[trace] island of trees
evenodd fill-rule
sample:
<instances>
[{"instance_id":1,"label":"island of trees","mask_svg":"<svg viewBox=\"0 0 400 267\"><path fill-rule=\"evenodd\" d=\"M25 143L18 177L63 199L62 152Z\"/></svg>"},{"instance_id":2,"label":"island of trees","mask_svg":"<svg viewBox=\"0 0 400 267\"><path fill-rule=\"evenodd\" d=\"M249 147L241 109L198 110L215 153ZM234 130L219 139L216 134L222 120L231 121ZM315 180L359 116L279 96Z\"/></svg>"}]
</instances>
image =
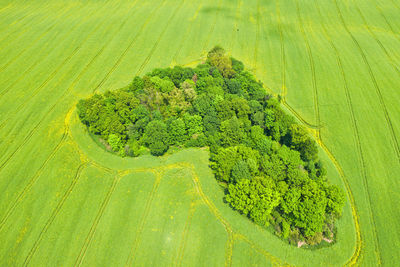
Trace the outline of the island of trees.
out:
<instances>
[{"instance_id":1,"label":"island of trees","mask_svg":"<svg viewBox=\"0 0 400 267\"><path fill-rule=\"evenodd\" d=\"M272 229L280 237L296 245L300 242L305 242L309 245L317 245L324 239L335 240L335 220L340 217L345 200L344 192L338 187L329 183L326 177L326 171L318 157L316 143L302 126L282 110L277 99L266 93L262 83L249 72L245 70L243 63L227 55L221 47L215 47L208 53L206 61L194 68L176 66L172 68L158 68L142 77L135 77L130 85L125 88L94 95L87 99L82 100L77 104L79 118L107 149L122 156L137 156L149 153L156 156L161 156L171 148L194 147L210 147L210 164L220 185L224 187L226 194L225 199L231 207L261 226Z\"/></svg>"}]
</instances>

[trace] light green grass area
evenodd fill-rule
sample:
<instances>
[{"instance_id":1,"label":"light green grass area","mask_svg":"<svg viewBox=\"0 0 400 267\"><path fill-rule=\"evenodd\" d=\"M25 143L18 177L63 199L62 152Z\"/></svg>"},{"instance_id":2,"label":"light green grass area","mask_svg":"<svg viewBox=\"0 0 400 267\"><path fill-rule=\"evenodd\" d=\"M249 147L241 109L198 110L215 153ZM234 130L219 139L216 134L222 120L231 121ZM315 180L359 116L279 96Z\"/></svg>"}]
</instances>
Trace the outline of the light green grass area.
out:
<instances>
[{"instance_id":1,"label":"light green grass area","mask_svg":"<svg viewBox=\"0 0 400 267\"><path fill-rule=\"evenodd\" d=\"M400 112L399 99L400 73L400 4L394 0L382 1L331 0L325 1L285 0L230 0L68 1L48 1L0 0L0 266L124 266L262 266L287 264L309 266L356 264L395 266L400 259L397 249L400 245L399 211L400 197ZM346 189L348 199L342 217L338 222L338 242L331 247L314 250L306 250L287 245L268 230L258 227L229 207L223 200L224 194L208 168L208 149L188 149L166 157L121 158L105 151L95 144L77 118L74 108L78 100L94 93L126 86L135 75L142 75L156 67L196 64L204 60L205 53L217 43L250 68L272 93L282 95L285 107L310 129L321 147L320 156L327 166L329 179Z\"/></svg>"}]
</instances>

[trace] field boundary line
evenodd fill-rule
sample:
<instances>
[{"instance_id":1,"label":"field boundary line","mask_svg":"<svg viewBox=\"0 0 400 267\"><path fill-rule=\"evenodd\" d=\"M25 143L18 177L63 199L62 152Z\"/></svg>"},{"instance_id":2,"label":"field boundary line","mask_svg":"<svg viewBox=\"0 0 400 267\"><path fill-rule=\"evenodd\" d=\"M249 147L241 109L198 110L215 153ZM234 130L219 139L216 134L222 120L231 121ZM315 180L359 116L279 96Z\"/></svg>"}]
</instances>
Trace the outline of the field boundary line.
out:
<instances>
[{"instance_id":1,"label":"field boundary line","mask_svg":"<svg viewBox=\"0 0 400 267\"><path fill-rule=\"evenodd\" d=\"M129 50L133 45L141 34L144 29L148 24L154 15L161 7L165 5L166 1L167 0L163 0L163 2L156 7L156 8L152 10L150 14L142 25L140 29L135 35L135 36L126 48L119 57L115 63L112 67L106 74L100 82L92 91L92 93L95 93L104 83L115 70L121 62ZM134 2L136 3L138 1L137 0Z\"/></svg>"},{"instance_id":2,"label":"field boundary line","mask_svg":"<svg viewBox=\"0 0 400 267\"><path fill-rule=\"evenodd\" d=\"M365 54L360 45L356 39L348 28L345 22L339 6L336 0L332 0L334 1L342 24L344 28L351 38L359 50L362 57L363 61L366 66L373 84L381 106L383 110L385 119L391 136L392 142L392 147L395 151L400 164L400 150L396 135L385 103L379 86L374 75L371 67L367 59Z\"/></svg>"},{"instance_id":3,"label":"field boundary line","mask_svg":"<svg viewBox=\"0 0 400 267\"><path fill-rule=\"evenodd\" d=\"M136 260L136 251L140 243L141 237L143 230L144 227L151 209L152 203L157 192L161 181L162 180L163 172L153 170L152 173L156 175L156 178L151 191L147 199L145 206L145 208L141 216L139 224L137 229L136 232L135 238L129 253L125 266L134 266L134 264Z\"/></svg>"},{"instance_id":4,"label":"field boundary line","mask_svg":"<svg viewBox=\"0 0 400 267\"><path fill-rule=\"evenodd\" d=\"M89 247L97 229L98 224L104 213L113 193L114 193L116 187L120 180L121 180L122 176L118 174L116 174L108 191L102 203L93 223L92 224L88 233L86 237L83 245L75 262L74 266L81 266L86 255L87 250Z\"/></svg>"},{"instance_id":5,"label":"field boundary line","mask_svg":"<svg viewBox=\"0 0 400 267\"><path fill-rule=\"evenodd\" d=\"M47 221L44 227L41 231L38 238L35 242L33 246L28 254L25 259L23 266L28 266L29 263L38 248L39 247L42 240L47 231L62 208L66 200L67 199L74 188L79 179L82 172L86 167L87 166L87 162L83 162L78 168L75 175L72 180L72 181L70 185L67 189L62 198L53 211L51 215Z\"/></svg>"},{"instance_id":6,"label":"field boundary line","mask_svg":"<svg viewBox=\"0 0 400 267\"><path fill-rule=\"evenodd\" d=\"M135 76L139 75L144 68L147 64L151 58L158 45L168 28L171 22L182 7L186 1L187 0L182 0L180 4L174 11L172 15L168 20L158 38L154 44L150 52L145 59L137 71L135 75Z\"/></svg>"},{"instance_id":7,"label":"field boundary line","mask_svg":"<svg viewBox=\"0 0 400 267\"><path fill-rule=\"evenodd\" d=\"M174 265L177 266L181 266L187 242L187 239L188 233L190 230L191 225L194 214L196 210L195 201L196 200L192 199L190 205L189 211L188 214L182 234L179 247L178 249L178 253L177 258Z\"/></svg>"}]
</instances>

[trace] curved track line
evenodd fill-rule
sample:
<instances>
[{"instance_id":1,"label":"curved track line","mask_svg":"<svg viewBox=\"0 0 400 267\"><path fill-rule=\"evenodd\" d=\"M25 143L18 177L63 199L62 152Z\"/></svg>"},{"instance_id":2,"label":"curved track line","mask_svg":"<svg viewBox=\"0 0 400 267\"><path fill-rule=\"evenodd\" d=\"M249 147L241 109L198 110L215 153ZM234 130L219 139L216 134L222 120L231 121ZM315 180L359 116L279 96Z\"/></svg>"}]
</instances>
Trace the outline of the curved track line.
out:
<instances>
[{"instance_id":1,"label":"curved track line","mask_svg":"<svg viewBox=\"0 0 400 267\"><path fill-rule=\"evenodd\" d=\"M279 0L276 0L277 18L278 25L278 29L280 34L281 59L281 66L282 80L281 97L282 97L281 101L284 106L293 114L297 117L296 118L308 127L312 129L317 130L321 128L321 126L319 125L315 125L308 122L297 112L295 110L291 105L289 105L286 99L287 94L286 81L286 57L284 41L284 37L282 28L281 23L280 9Z\"/></svg>"},{"instance_id":2,"label":"curved track line","mask_svg":"<svg viewBox=\"0 0 400 267\"><path fill-rule=\"evenodd\" d=\"M115 190L116 186L122 177L121 176L117 174L114 179L110 187L104 200L103 201L99 210L92 225L91 226L89 231L86 237L83 245L75 262L74 266L81 266L86 254L88 248L91 243L92 240L97 228L99 222L104 213L105 210L113 193Z\"/></svg>"},{"instance_id":3,"label":"curved track line","mask_svg":"<svg viewBox=\"0 0 400 267\"><path fill-rule=\"evenodd\" d=\"M73 178L71 183L67 190L64 194L62 198L52 213L50 217L47 221L44 227L41 231L38 238L35 242L33 246L28 254L25 259L23 266L28 266L29 263L35 253L41 242L44 236L54 220L63 206L66 200L67 199L74 188L76 184L80 177L82 170L86 167L87 163L82 163L78 168L74 178Z\"/></svg>"},{"instance_id":4,"label":"curved track line","mask_svg":"<svg viewBox=\"0 0 400 267\"><path fill-rule=\"evenodd\" d=\"M392 35L400 42L400 37L398 32L397 34L393 27L389 22L389 21L385 15L384 14L382 10L376 2L375 5L380 14L383 18L388 26L390 30Z\"/></svg>"},{"instance_id":5,"label":"curved track line","mask_svg":"<svg viewBox=\"0 0 400 267\"><path fill-rule=\"evenodd\" d=\"M136 257L136 251L140 243L140 241L144 226L147 220L152 204L154 197L157 192L160 183L162 178L162 173L158 172L159 171L155 172L153 169L153 171L156 175L156 179L153 185L153 187L146 202L144 211L142 214L139 225L136 232L135 238L129 253L125 266L133 266L135 265Z\"/></svg>"},{"instance_id":6,"label":"curved track line","mask_svg":"<svg viewBox=\"0 0 400 267\"><path fill-rule=\"evenodd\" d=\"M232 265L232 258L234 242L234 234L232 230L229 232L228 233L228 238L226 242L225 249L225 267L231 267Z\"/></svg>"},{"instance_id":7,"label":"curved track line","mask_svg":"<svg viewBox=\"0 0 400 267\"><path fill-rule=\"evenodd\" d=\"M296 6L298 19L300 23L300 27L303 38L306 44L308 57L309 57L309 61L311 69L311 73L312 85L314 93L313 95L314 97L314 110L316 119L316 123L317 125L321 125L320 120L319 99L318 101L318 89L316 81L315 66L312 51L306 34L304 30L304 27L300 11L298 0L296 0ZM320 138L320 130L319 127L316 131L317 138Z\"/></svg>"},{"instance_id":8,"label":"curved track line","mask_svg":"<svg viewBox=\"0 0 400 267\"><path fill-rule=\"evenodd\" d=\"M154 44L150 52L143 62L138 70L135 75L135 76L139 75L144 68L147 64L152 56L158 45L168 28L171 22L182 7L186 0L182 0L180 4L174 11L172 15L167 22L164 28L160 34L158 38Z\"/></svg>"},{"instance_id":9,"label":"curved track line","mask_svg":"<svg viewBox=\"0 0 400 267\"><path fill-rule=\"evenodd\" d=\"M345 22L339 6L336 0L332 0L334 1L342 24L344 28L349 35L361 54L363 61L367 68L371 79L373 84L381 106L383 110L385 118L389 131L391 135L392 147L395 151L400 164L400 149L399 145L390 117L379 86L374 75L371 67L364 52L356 39L348 28Z\"/></svg>"},{"instance_id":10,"label":"curved track line","mask_svg":"<svg viewBox=\"0 0 400 267\"><path fill-rule=\"evenodd\" d=\"M355 5L358 12L364 23L364 27L365 27L376 42L384 52L386 56L389 60L392 66L398 75L400 76L400 71L395 61L391 55L389 54L387 50L379 39L371 29L365 18L365 17L359 7L356 2L353 1L354 5Z\"/></svg>"},{"instance_id":11,"label":"curved track line","mask_svg":"<svg viewBox=\"0 0 400 267\"><path fill-rule=\"evenodd\" d=\"M121 62L124 57L136 41L138 37L139 37L154 15L160 8L160 7L165 5L166 1L167 0L163 0L163 2L156 7L147 18L144 23L141 27L139 31L138 31L133 39L126 48L109 71L107 73L97 86L93 89L92 93L95 93L104 83L115 70Z\"/></svg>"},{"instance_id":12,"label":"curved track line","mask_svg":"<svg viewBox=\"0 0 400 267\"><path fill-rule=\"evenodd\" d=\"M347 81L338 49L334 44L331 37L329 35L324 23L321 23L326 40L328 41L332 49L335 53L339 70L340 70L343 81L347 104L350 112L352 124L353 131L355 135L355 143L357 148L357 152L359 159L361 167L361 177L363 177L363 181L364 189L368 196L368 203L370 218L374 219L373 218L373 214L371 208L371 201L369 195L368 187L366 185L366 180L365 166L362 148L360 140L359 132L356 118L354 113L351 97L349 90ZM356 229L357 238L356 243L356 248L351 259L347 263L348 265L352 265L356 263L362 252L363 242L361 235L361 228L360 230L359 225L358 216L353 216L355 221L357 220L356 226L358 226ZM315 4L321 20L322 22L322 16L321 11L317 3ZM343 170L340 174L344 176ZM352 195L351 197L353 200L354 198ZM376 225L373 222L372 225ZM352 206L356 204L354 203Z\"/></svg>"}]
</instances>

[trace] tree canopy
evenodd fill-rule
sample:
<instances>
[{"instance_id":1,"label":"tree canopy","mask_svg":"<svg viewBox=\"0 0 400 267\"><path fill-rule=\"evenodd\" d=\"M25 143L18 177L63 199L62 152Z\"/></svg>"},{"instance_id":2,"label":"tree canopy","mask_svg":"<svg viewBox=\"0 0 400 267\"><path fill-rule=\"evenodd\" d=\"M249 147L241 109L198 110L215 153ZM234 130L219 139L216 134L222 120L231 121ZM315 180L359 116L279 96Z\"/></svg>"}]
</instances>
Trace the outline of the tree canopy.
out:
<instances>
[{"instance_id":1,"label":"tree canopy","mask_svg":"<svg viewBox=\"0 0 400 267\"><path fill-rule=\"evenodd\" d=\"M122 156L139 156L148 152L156 156L160 156L167 152L170 147L210 147L210 164L216 178L226 190L226 200L233 208L259 225L272 227L277 235L294 243L300 240L307 240L311 245L320 242L323 236L331 237L335 231L333 222L340 217L345 200L343 190L329 183L326 177L326 171L318 157L317 145L304 127L296 123L293 117L283 111L278 100L265 92L261 82L245 69L244 64L238 60L228 56L221 47L215 47L208 53L207 60L194 68L188 68L177 66L173 68L157 68L142 77L134 77L129 87L94 95L87 99L80 100L77 105L79 118L88 128L90 132L108 144L111 151Z\"/></svg>"}]
</instances>

